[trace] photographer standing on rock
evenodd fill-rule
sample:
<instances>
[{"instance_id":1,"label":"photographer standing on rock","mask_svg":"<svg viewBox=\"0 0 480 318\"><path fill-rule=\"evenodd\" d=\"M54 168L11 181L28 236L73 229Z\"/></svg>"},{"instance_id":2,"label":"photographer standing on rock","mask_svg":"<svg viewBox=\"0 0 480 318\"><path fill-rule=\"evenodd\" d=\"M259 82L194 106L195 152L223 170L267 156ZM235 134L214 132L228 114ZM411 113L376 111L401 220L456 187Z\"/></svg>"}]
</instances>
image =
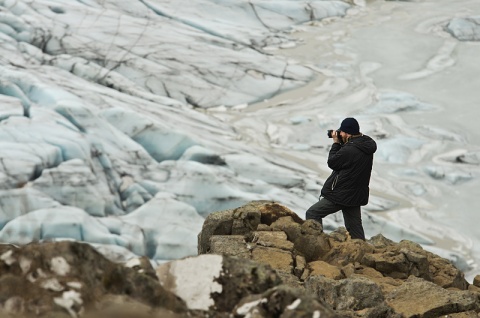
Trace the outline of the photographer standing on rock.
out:
<instances>
[{"instance_id":1,"label":"photographer standing on rock","mask_svg":"<svg viewBox=\"0 0 480 318\"><path fill-rule=\"evenodd\" d=\"M369 194L369 184L373 163L373 155L377 148L375 141L371 137L361 134L359 125L356 119L350 117L343 120L339 129L336 131L329 130L327 135L333 139L333 144L329 153L327 164L333 171L324 184L319 201L310 207L306 212L306 219L312 219L322 223L322 219L328 215L336 212L342 210L345 226L352 239L360 239L365 240L365 236L361 216L361 206L368 204Z\"/></svg>"}]
</instances>

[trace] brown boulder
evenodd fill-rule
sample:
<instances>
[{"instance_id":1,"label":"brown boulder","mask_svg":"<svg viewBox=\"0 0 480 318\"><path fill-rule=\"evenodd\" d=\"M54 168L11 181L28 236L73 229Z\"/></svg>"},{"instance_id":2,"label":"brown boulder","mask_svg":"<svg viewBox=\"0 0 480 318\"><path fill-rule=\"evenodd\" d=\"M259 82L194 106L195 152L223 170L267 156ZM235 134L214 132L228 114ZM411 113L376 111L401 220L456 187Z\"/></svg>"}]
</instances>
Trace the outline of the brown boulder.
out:
<instances>
[{"instance_id":1,"label":"brown boulder","mask_svg":"<svg viewBox=\"0 0 480 318\"><path fill-rule=\"evenodd\" d=\"M245 240L245 236L235 235L216 235L210 237L210 253L215 254L226 255L249 259L251 256L251 252L249 247Z\"/></svg>"},{"instance_id":2,"label":"brown boulder","mask_svg":"<svg viewBox=\"0 0 480 318\"><path fill-rule=\"evenodd\" d=\"M228 210L224 211L221 211L209 214L205 220L201 231L198 236L198 254L204 254L210 252L210 238L214 235L231 235L234 218L233 219L234 211L232 210Z\"/></svg>"},{"instance_id":3,"label":"brown boulder","mask_svg":"<svg viewBox=\"0 0 480 318\"><path fill-rule=\"evenodd\" d=\"M260 246L255 246L252 251L252 260L261 263L265 264L269 264L272 268L276 270L281 271L288 273L293 273L294 265L294 260L291 253L280 249L274 248L267 248Z\"/></svg>"},{"instance_id":4,"label":"brown boulder","mask_svg":"<svg viewBox=\"0 0 480 318\"><path fill-rule=\"evenodd\" d=\"M375 248L380 249L385 248L389 246L393 246L397 244L393 241L385 237L381 234L377 234L369 239L368 242L374 246Z\"/></svg>"},{"instance_id":5,"label":"brown boulder","mask_svg":"<svg viewBox=\"0 0 480 318\"><path fill-rule=\"evenodd\" d=\"M307 262L318 260L322 259L325 254L329 251L331 247L330 242L327 235L323 231L322 226L318 222L311 220L307 220L301 225L299 234L293 238L292 237L295 249L304 256Z\"/></svg>"},{"instance_id":6,"label":"brown boulder","mask_svg":"<svg viewBox=\"0 0 480 318\"><path fill-rule=\"evenodd\" d=\"M349 264L353 264L359 262L363 259L365 255L374 252L374 247L367 243L362 240L348 240L342 243L334 242L332 247L327 253L323 254L322 259L330 264L334 264L341 267Z\"/></svg>"},{"instance_id":7,"label":"brown boulder","mask_svg":"<svg viewBox=\"0 0 480 318\"><path fill-rule=\"evenodd\" d=\"M433 282L442 287L447 288L457 288L461 290L466 290L468 287L468 283L464 277L464 273L454 266L450 261L432 253L428 252L427 253L429 264L429 269L433 278Z\"/></svg>"},{"instance_id":8,"label":"brown boulder","mask_svg":"<svg viewBox=\"0 0 480 318\"><path fill-rule=\"evenodd\" d=\"M357 276L362 276L366 277L377 284L380 288L384 294L389 292L403 283L403 281L398 279L394 279L390 277L384 277L381 273L370 267L364 266L358 263L354 264L348 264L342 268L342 272L347 278Z\"/></svg>"},{"instance_id":9,"label":"brown boulder","mask_svg":"<svg viewBox=\"0 0 480 318\"><path fill-rule=\"evenodd\" d=\"M47 315L51 317L64 314L75 317L81 312L93 310L97 301L105 295L110 294L124 295L153 307L161 307L177 312L187 311L183 301L163 288L158 281L147 273L142 273L132 268L111 262L89 245L77 242L57 242L33 243L21 247L1 246L2 258L0 262L0 301L9 312L27 315Z\"/></svg>"},{"instance_id":10,"label":"brown boulder","mask_svg":"<svg viewBox=\"0 0 480 318\"><path fill-rule=\"evenodd\" d=\"M475 292L480 294L480 287L476 287L475 285L469 285L468 288L469 291Z\"/></svg>"},{"instance_id":11,"label":"brown boulder","mask_svg":"<svg viewBox=\"0 0 480 318\"><path fill-rule=\"evenodd\" d=\"M272 231L268 232L264 231L257 231L253 232L253 236L252 243L256 243L258 245L266 247L272 247L284 250L291 252L293 251L294 245L292 242L288 241L286 232L280 231Z\"/></svg>"},{"instance_id":12,"label":"brown boulder","mask_svg":"<svg viewBox=\"0 0 480 318\"><path fill-rule=\"evenodd\" d=\"M326 249L329 245L328 239L321 231L321 226L316 222L302 222L294 213L284 206L267 201L255 201L233 210L224 211L210 214L206 219L199 237L199 243L204 245L198 249L200 254L211 253L249 259L269 265L280 273L285 282L289 282L294 286L298 286L298 279L304 272L307 257L319 257L322 252L322 248ZM270 224L257 224L257 219ZM237 230L232 229L237 223ZM233 234L237 231L243 234ZM323 247L318 250L317 246Z\"/></svg>"},{"instance_id":13,"label":"brown boulder","mask_svg":"<svg viewBox=\"0 0 480 318\"><path fill-rule=\"evenodd\" d=\"M334 266L322 261L316 261L308 263L308 272L304 274L305 279L309 276L319 275L332 279L337 280L341 279L345 277L342 271L338 267Z\"/></svg>"},{"instance_id":14,"label":"brown boulder","mask_svg":"<svg viewBox=\"0 0 480 318\"><path fill-rule=\"evenodd\" d=\"M265 317L300 318L322 317L323 318L342 318L327 306L317 299L297 289L284 285L279 285L260 294L246 297L236 306L232 312L237 317L244 317L261 318Z\"/></svg>"},{"instance_id":15,"label":"brown boulder","mask_svg":"<svg viewBox=\"0 0 480 318\"><path fill-rule=\"evenodd\" d=\"M474 278L473 283L473 285L480 288L480 275L476 275Z\"/></svg>"},{"instance_id":16,"label":"brown boulder","mask_svg":"<svg viewBox=\"0 0 480 318\"><path fill-rule=\"evenodd\" d=\"M223 286L222 292L212 293L215 304L216 311L226 311L230 312L235 306L241 298L251 294L261 293L271 288L281 284L281 280L277 273L270 266L246 260L240 264L236 258L224 258L224 274L218 278L217 282Z\"/></svg>"},{"instance_id":17,"label":"brown boulder","mask_svg":"<svg viewBox=\"0 0 480 318\"><path fill-rule=\"evenodd\" d=\"M384 302L384 297L382 292L378 285L366 277L353 277L337 281L323 276L309 276L305 282L305 287L307 292L317 296L317 298L325 302L335 309L343 311L346 310L357 311L378 306Z\"/></svg>"},{"instance_id":18,"label":"brown boulder","mask_svg":"<svg viewBox=\"0 0 480 318\"><path fill-rule=\"evenodd\" d=\"M366 253L360 262L366 266L371 267L385 275L397 279L406 279L410 276L420 277L433 282L442 287L447 288L452 287L464 290L468 288L468 284L464 278L464 274L449 261L434 254L424 250L420 245L410 241L403 241L395 245L389 242L380 248L376 248L372 253Z\"/></svg>"},{"instance_id":19,"label":"brown boulder","mask_svg":"<svg viewBox=\"0 0 480 318\"><path fill-rule=\"evenodd\" d=\"M305 222L294 212L287 207L278 203L274 202L262 201L255 201L249 204L252 205L260 211L261 215L261 224L270 225L278 220L283 217L291 217L295 223L303 224L301 223ZM249 206L248 204L245 206Z\"/></svg>"},{"instance_id":20,"label":"brown boulder","mask_svg":"<svg viewBox=\"0 0 480 318\"><path fill-rule=\"evenodd\" d=\"M209 214L204 222L202 229L198 236L198 254L210 253L210 237L217 235L242 235L247 237L252 235L252 232L256 231L260 224L268 226L275 222L282 217L289 217L297 223L304 223L296 214L286 207L277 203L270 201L253 201L235 209L216 212Z\"/></svg>"},{"instance_id":21,"label":"brown boulder","mask_svg":"<svg viewBox=\"0 0 480 318\"><path fill-rule=\"evenodd\" d=\"M278 231L282 231L286 233L287 235L287 239L292 242L294 242L299 235L301 235L301 227L303 223L304 222L300 223L294 221L294 219L290 216L284 216L286 217L281 217L271 224L269 227L271 230Z\"/></svg>"},{"instance_id":22,"label":"brown boulder","mask_svg":"<svg viewBox=\"0 0 480 318\"><path fill-rule=\"evenodd\" d=\"M441 287L434 283L418 278L412 276L404 283L386 296L388 304L398 313L408 317L420 317L424 318L435 317L439 317L445 315L470 311L478 311L480 308L478 298L475 294L467 291L462 291L448 290Z\"/></svg>"},{"instance_id":23,"label":"brown boulder","mask_svg":"<svg viewBox=\"0 0 480 318\"><path fill-rule=\"evenodd\" d=\"M468 287L462 272L456 268L447 260L425 250L418 244L410 241L394 242L381 235L373 236L368 242L351 239L346 229L342 227L329 234L324 233L321 224L313 220L301 221L287 208L275 203L256 201L234 210L229 214L224 212L222 221L210 222L208 216L204 226L206 235L202 239L209 242L209 252L235 256L240 264L240 258L246 258L269 266L286 285L300 293L305 292L315 296L316 300L333 309L335 313L344 317L385 318L403 317L408 302L419 304L411 315L418 317L430 317L430 313L446 312L450 314L465 314L477 311L480 301L476 293L464 294L455 294ZM242 303L248 298L260 302L247 305L250 309L245 315L252 317L272 317L272 313L286 317L285 305L278 305L279 310L268 309L259 294L245 293ZM424 285L417 282L428 283L438 288L437 302L422 309L420 300ZM406 288L419 299L408 298L401 293ZM235 218L229 230L222 225L218 231L218 224L230 224L227 218ZM469 289L473 291L478 287L470 284ZM226 293L226 298L231 298L233 294ZM213 215L212 219L219 219L217 215ZM232 305L235 301L230 300L228 304ZM215 229L207 227L214 224Z\"/></svg>"}]
</instances>

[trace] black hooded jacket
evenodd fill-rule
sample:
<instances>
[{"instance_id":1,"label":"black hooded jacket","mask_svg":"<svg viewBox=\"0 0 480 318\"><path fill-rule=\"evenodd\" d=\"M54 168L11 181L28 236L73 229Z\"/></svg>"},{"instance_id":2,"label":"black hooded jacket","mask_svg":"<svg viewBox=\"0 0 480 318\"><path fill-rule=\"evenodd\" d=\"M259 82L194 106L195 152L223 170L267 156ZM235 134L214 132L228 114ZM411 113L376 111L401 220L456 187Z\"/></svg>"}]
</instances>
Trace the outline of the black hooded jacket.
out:
<instances>
[{"instance_id":1,"label":"black hooded jacket","mask_svg":"<svg viewBox=\"0 0 480 318\"><path fill-rule=\"evenodd\" d=\"M369 185L373 163L373 155L378 148L375 142L371 137L364 135L353 137L343 145L337 143L333 144L330 150L327 164L333 171L331 175L326 180L321 192L321 195L333 203L348 206L359 206L368 204L369 194Z\"/></svg>"}]
</instances>

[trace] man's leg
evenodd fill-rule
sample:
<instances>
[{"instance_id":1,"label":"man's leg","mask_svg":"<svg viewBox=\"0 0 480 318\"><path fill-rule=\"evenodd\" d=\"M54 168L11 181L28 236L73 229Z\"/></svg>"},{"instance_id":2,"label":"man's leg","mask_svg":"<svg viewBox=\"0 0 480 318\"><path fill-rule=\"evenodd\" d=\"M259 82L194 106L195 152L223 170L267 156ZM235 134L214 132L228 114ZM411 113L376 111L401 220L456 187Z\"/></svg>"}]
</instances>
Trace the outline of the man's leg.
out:
<instances>
[{"instance_id":1,"label":"man's leg","mask_svg":"<svg viewBox=\"0 0 480 318\"><path fill-rule=\"evenodd\" d=\"M342 210L346 229L349 233L352 239L360 239L365 240L365 236L361 216L361 210L360 205L356 207L344 207Z\"/></svg>"},{"instance_id":2,"label":"man's leg","mask_svg":"<svg viewBox=\"0 0 480 318\"><path fill-rule=\"evenodd\" d=\"M339 206L331 202L325 198L324 197L320 197L318 202L311 206L306 212L306 219L312 219L317 221L321 224L323 225L322 220L324 217L328 215L336 212L340 210L342 206Z\"/></svg>"}]
</instances>

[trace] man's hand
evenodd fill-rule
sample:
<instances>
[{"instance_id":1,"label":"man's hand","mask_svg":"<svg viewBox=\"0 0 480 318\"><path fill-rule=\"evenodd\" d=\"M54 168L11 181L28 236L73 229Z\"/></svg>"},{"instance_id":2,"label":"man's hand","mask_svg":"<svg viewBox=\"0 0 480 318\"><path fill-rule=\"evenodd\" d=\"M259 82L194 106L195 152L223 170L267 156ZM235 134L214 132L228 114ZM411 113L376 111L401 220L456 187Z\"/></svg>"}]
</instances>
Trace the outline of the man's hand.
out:
<instances>
[{"instance_id":1,"label":"man's hand","mask_svg":"<svg viewBox=\"0 0 480 318\"><path fill-rule=\"evenodd\" d=\"M340 135L339 132L335 131L333 131L332 134L333 142L336 143L341 143L342 140Z\"/></svg>"}]
</instances>

